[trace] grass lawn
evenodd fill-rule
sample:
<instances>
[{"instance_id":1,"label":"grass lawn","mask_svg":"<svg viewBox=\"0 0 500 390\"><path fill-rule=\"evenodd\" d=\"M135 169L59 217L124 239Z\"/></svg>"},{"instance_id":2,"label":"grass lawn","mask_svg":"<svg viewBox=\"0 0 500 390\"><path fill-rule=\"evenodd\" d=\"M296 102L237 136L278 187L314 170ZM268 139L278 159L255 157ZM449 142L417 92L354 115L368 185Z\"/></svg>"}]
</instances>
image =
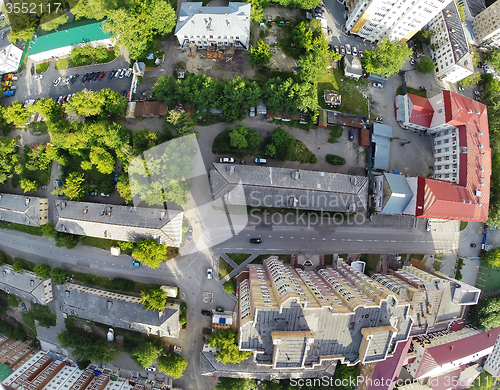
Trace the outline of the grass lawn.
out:
<instances>
[{"instance_id":1,"label":"grass lawn","mask_svg":"<svg viewBox=\"0 0 500 390\"><path fill-rule=\"evenodd\" d=\"M255 76L254 80L258 82L265 82L270 79L274 78L279 77L283 80L287 80L289 78L293 76L294 75L290 72L281 71L273 69L265 68L259 68L256 73Z\"/></svg>"},{"instance_id":2,"label":"grass lawn","mask_svg":"<svg viewBox=\"0 0 500 390\"><path fill-rule=\"evenodd\" d=\"M341 75L340 70L336 69L332 69L327 73L325 74L318 84L318 102L321 107L327 109L331 109L326 104L323 99L324 90L335 90L339 92L342 100L340 106L335 110L342 112L364 116L368 115L367 101L363 96L361 92L367 89L367 83L365 79L361 78L357 80L347 77Z\"/></svg>"},{"instance_id":3,"label":"grass lawn","mask_svg":"<svg viewBox=\"0 0 500 390\"><path fill-rule=\"evenodd\" d=\"M442 260L443 258L443 254L441 253L439 254L435 254L434 257L435 259Z\"/></svg>"},{"instance_id":4,"label":"grass lawn","mask_svg":"<svg viewBox=\"0 0 500 390\"><path fill-rule=\"evenodd\" d=\"M84 285L88 285L102 287L108 290L116 292L129 293L134 293L138 294L142 291L153 285L128 280L128 285L126 291L116 287L119 284L115 278L115 283L113 283L112 278L96 275L83 273L81 272L71 271L67 274L76 280L80 281ZM121 278L118 278L118 282Z\"/></svg>"},{"instance_id":5,"label":"grass lawn","mask_svg":"<svg viewBox=\"0 0 500 390\"><path fill-rule=\"evenodd\" d=\"M113 61L117 56L115 50L108 50L108 54L107 58L102 60L98 61L98 63L107 63Z\"/></svg>"},{"instance_id":6,"label":"grass lawn","mask_svg":"<svg viewBox=\"0 0 500 390\"><path fill-rule=\"evenodd\" d=\"M231 278L223 284L224 289L226 293L235 295L236 289L236 282L234 278Z\"/></svg>"},{"instance_id":7,"label":"grass lawn","mask_svg":"<svg viewBox=\"0 0 500 390\"><path fill-rule=\"evenodd\" d=\"M412 254L411 253L410 258L416 259L422 261L425 255L423 254Z\"/></svg>"},{"instance_id":8,"label":"grass lawn","mask_svg":"<svg viewBox=\"0 0 500 390\"><path fill-rule=\"evenodd\" d=\"M87 236L83 236L80 241L80 245L92 246L106 250L110 250L112 246L119 246L117 240L112 240L94 237Z\"/></svg>"},{"instance_id":9,"label":"grass lawn","mask_svg":"<svg viewBox=\"0 0 500 390\"><path fill-rule=\"evenodd\" d=\"M426 98L426 92L411 88L407 87L407 93L409 93ZM403 94L403 90L401 85L397 90L396 93L397 95L401 95Z\"/></svg>"},{"instance_id":10,"label":"grass lawn","mask_svg":"<svg viewBox=\"0 0 500 390\"><path fill-rule=\"evenodd\" d=\"M272 254L264 254L256 257L252 262L252 264L263 264L263 261L267 259L272 256L278 256L279 260L286 264L291 264L291 260L292 258L291 254L280 254L276 255Z\"/></svg>"},{"instance_id":11,"label":"grass lawn","mask_svg":"<svg viewBox=\"0 0 500 390\"><path fill-rule=\"evenodd\" d=\"M42 63L38 63L36 66L36 73L45 73L47 70L49 66L50 62L46 62Z\"/></svg>"},{"instance_id":12,"label":"grass lawn","mask_svg":"<svg viewBox=\"0 0 500 390\"><path fill-rule=\"evenodd\" d=\"M55 68L57 70L61 70L68 69L69 67L69 62L70 64L69 58L64 58L66 59L61 59L56 61Z\"/></svg>"},{"instance_id":13,"label":"grass lawn","mask_svg":"<svg viewBox=\"0 0 500 390\"><path fill-rule=\"evenodd\" d=\"M23 225L20 224L10 223L6 226L7 229L14 230L29 234L31 235L42 236L43 234L40 228L39 227Z\"/></svg>"},{"instance_id":14,"label":"grass lawn","mask_svg":"<svg viewBox=\"0 0 500 390\"><path fill-rule=\"evenodd\" d=\"M460 231L464 230L467 227L468 223L469 222L463 221L461 221L460 224Z\"/></svg>"},{"instance_id":15,"label":"grass lawn","mask_svg":"<svg viewBox=\"0 0 500 390\"><path fill-rule=\"evenodd\" d=\"M291 157L290 160L293 161L298 161L302 163L310 163L312 158L314 155L307 147L302 141L296 140L295 145L294 151L291 153Z\"/></svg>"},{"instance_id":16,"label":"grass lawn","mask_svg":"<svg viewBox=\"0 0 500 390\"><path fill-rule=\"evenodd\" d=\"M218 272L219 278L220 280L224 278L226 276L232 271L235 269L229 264L221 257L220 256L219 263L219 267Z\"/></svg>"},{"instance_id":17,"label":"grass lawn","mask_svg":"<svg viewBox=\"0 0 500 390\"><path fill-rule=\"evenodd\" d=\"M436 259L433 262L433 269L436 271L440 271L441 265L441 261L440 261Z\"/></svg>"},{"instance_id":18,"label":"grass lawn","mask_svg":"<svg viewBox=\"0 0 500 390\"><path fill-rule=\"evenodd\" d=\"M228 253L227 256L237 264L239 265L243 263L250 255L251 254L233 253Z\"/></svg>"},{"instance_id":19,"label":"grass lawn","mask_svg":"<svg viewBox=\"0 0 500 390\"><path fill-rule=\"evenodd\" d=\"M330 135L328 141L330 143L337 143L339 138L342 136L343 129L342 127L338 125L335 125L327 128L330 130Z\"/></svg>"},{"instance_id":20,"label":"grass lawn","mask_svg":"<svg viewBox=\"0 0 500 390\"><path fill-rule=\"evenodd\" d=\"M325 255L325 265L332 265L333 263L333 254L329 254Z\"/></svg>"},{"instance_id":21,"label":"grass lawn","mask_svg":"<svg viewBox=\"0 0 500 390\"><path fill-rule=\"evenodd\" d=\"M476 286L485 292L496 290L500 290L500 268L488 267L481 265L479 269L478 278L477 276Z\"/></svg>"},{"instance_id":22,"label":"grass lawn","mask_svg":"<svg viewBox=\"0 0 500 390\"><path fill-rule=\"evenodd\" d=\"M380 255L378 254L367 254L363 255L360 255L360 260L365 261L366 263L366 269L365 273L371 274L376 271L375 270L380 260Z\"/></svg>"}]
</instances>

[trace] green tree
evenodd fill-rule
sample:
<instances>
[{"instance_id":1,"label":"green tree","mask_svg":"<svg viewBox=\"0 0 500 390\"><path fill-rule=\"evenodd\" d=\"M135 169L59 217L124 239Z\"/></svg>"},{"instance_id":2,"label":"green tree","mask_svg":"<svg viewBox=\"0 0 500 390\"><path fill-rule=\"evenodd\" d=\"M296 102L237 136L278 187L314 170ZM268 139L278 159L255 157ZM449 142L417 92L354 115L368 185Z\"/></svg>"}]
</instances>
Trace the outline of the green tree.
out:
<instances>
[{"instance_id":1,"label":"green tree","mask_svg":"<svg viewBox=\"0 0 500 390\"><path fill-rule=\"evenodd\" d=\"M423 74L429 74L433 72L434 71L435 63L430 57L426 56L422 58L421 58L417 64L416 69L418 71Z\"/></svg>"},{"instance_id":2,"label":"green tree","mask_svg":"<svg viewBox=\"0 0 500 390\"><path fill-rule=\"evenodd\" d=\"M489 50L485 53L485 61L492 67L496 69L500 69L500 49L496 48Z\"/></svg>"},{"instance_id":3,"label":"green tree","mask_svg":"<svg viewBox=\"0 0 500 390\"><path fill-rule=\"evenodd\" d=\"M181 84L181 81L170 76L164 75L157 80L153 87L153 95L156 100L163 102L169 107L174 107L182 99L178 91Z\"/></svg>"},{"instance_id":4,"label":"green tree","mask_svg":"<svg viewBox=\"0 0 500 390\"><path fill-rule=\"evenodd\" d=\"M67 275L65 271L60 268L53 268L51 271L51 278L53 282L53 283L58 284L66 282L67 278Z\"/></svg>"},{"instance_id":5,"label":"green tree","mask_svg":"<svg viewBox=\"0 0 500 390\"><path fill-rule=\"evenodd\" d=\"M33 180L25 179L21 179L20 182L20 186L23 190L26 194L26 192L37 191L39 188L39 186L37 182Z\"/></svg>"},{"instance_id":6,"label":"green tree","mask_svg":"<svg viewBox=\"0 0 500 390\"><path fill-rule=\"evenodd\" d=\"M487 330L500 326L500 297L488 297L484 298L481 298L478 304L474 309L476 315L472 317L481 326Z\"/></svg>"},{"instance_id":7,"label":"green tree","mask_svg":"<svg viewBox=\"0 0 500 390\"><path fill-rule=\"evenodd\" d=\"M45 264L39 264L34 267L33 272L35 272L36 276L39 277L46 279L44 278L49 278L50 276L51 270L50 266L49 266Z\"/></svg>"},{"instance_id":8,"label":"green tree","mask_svg":"<svg viewBox=\"0 0 500 390\"><path fill-rule=\"evenodd\" d=\"M167 375L171 376L176 379L182 376L183 372L187 368L187 363L180 355L173 353L175 354L171 354L164 356L160 356L158 363L158 369Z\"/></svg>"},{"instance_id":9,"label":"green tree","mask_svg":"<svg viewBox=\"0 0 500 390\"><path fill-rule=\"evenodd\" d=\"M246 379L232 378L224 377L220 377L217 382L216 387L215 385L215 390L259 390L254 380ZM274 390L290 390L282 388L278 386L278 387L271 389ZM262 388L266 390L271 390L264 387Z\"/></svg>"},{"instance_id":10,"label":"green tree","mask_svg":"<svg viewBox=\"0 0 500 390\"><path fill-rule=\"evenodd\" d=\"M42 98L33 105L28 107L29 110L35 112L39 113L43 118L46 118L50 122L55 122L60 118L61 114L61 107L57 104L55 100L50 98Z\"/></svg>"},{"instance_id":11,"label":"green tree","mask_svg":"<svg viewBox=\"0 0 500 390\"><path fill-rule=\"evenodd\" d=\"M114 172L115 166L115 160L111 154L102 147L92 146L90 153L90 162L95 165L98 171L104 174L110 174Z\"/></svg>"},{"instance_id":12,"label":"green tree","mask_svg":"<svg viewBox=\"0 0 500 390\"><path fill-rule=\"evenodd\" d=\"M489 267L500 267L500 247L496 248L493 249L493 250L486 252L481 256L484 264Z\"/></svg>"},{"instance_id":13,"label":"green tree","mask_svg":"<svg viewBox=\"0 0 500 390\"><path fill-rule=\"evenodd\" d=\"M165 261L166 257L167 250L167 246L160 244L154 239L149 239L143 238L138 241L132 253L132 256L143 264L148 266L151 268L157 268L161 262Z\"/></svg>"},{"instance_id":14,"label":"green tree","mask_svg":"<svg viewBox=\"0 0 500 390\"><path fill-rule=\"evenodd\" d=\"M40 28L45 31L49 31L54 30L61 25L67 22L68 21L68 17L62 10L57 13L58 16L54 16L57 14L45 14L41 17L40 22Z\"/></svg>"},{"instance_id":15,"label":"green tree","mask_svg":"<svg viewBox=\"0 0 500 390\"><path fill-rule=\"evenodd\" d=\"M460 84L466 88L473 87L475 86L479 83L481 76L482 75L478 72L475 73L459 81Z\"/></svg>"},{"instance_id":16,"label":"green tree","mask_svg":"<svg viewBox=\"0 0 500 390\"><path fill-rule=\"evenodd\" d=\"M90 360L98 362L108 362L114 360L122 352L117 344L106 340L93 333L89 333L79 330L66 331L60 332L57 338L63 348L72 348L72 354L79 360Z\"/></svg>"},{"instance_id":17,"label":"green tree","mask_svg":"<svg viewBox=\"0 0 500 390\"><path fill-rule=\"evenodd\" d=\"M265 148L265 152L266 156L271 157L273 157L276 153L276 146L273 144L267 144Z\"/></svg>"},{"instance_id":18,"label":"green tree","mask_svg":"<svg viewBox=\"0 0 500 390\"><path fill-rule=\"evenodd\" d=\"M52 193L56 195L65 194L68 198L76 200L80 200L85 194L88 190L88 185L85 178L84 174L80 172L71 172L68 176L64 182L62 186L56 188Z\"/></svg>"},{"instance_id":19,"label":"green tree","mask_svg":"<svg viewBox=\"0 0 500 390\"><path fill-rule=\"evenodd\" d=\"M118 8L118 0L87 0L85 1L75 1L74 5L71 9L71 13L75 15L76 19L91 19L102 20L108 15L111 10Z\"/></svg>"},{"instance_id":20,"label":"green tree","mask_svg":"<svg viewBox=\"0 0 500 390\"><path fill-rule=\"evenodd\" d=\"M98 62L106 60L108 56L108 52L107 48L103 46L99 46L95 47L90 44L79 47L72 48L71 55L71 61L74 66L88 65L95 61Z\"/></svg>"},{"instance_id":21,"label":"green tree","mask_svg":"<svg viewBox=\"0 0 500 390\"><path fill-rule=\"evenodd\" d=\"M116 185L116 188L120 196L127 204L131 204L133 200L130 187L129 181L128 174L127 174L123 172L118 176L118 181Z\"/></svg>"},{"instance_id":22,"label":"green tree","mask_svg":"<svg viewBox=\"0 0 500 390\"><path fill-rule=\"evenodd\" d=\"M178 87L178 92L181 100L189 107L193 107L198 110L209 109L215 105L218 97L219 84L216 79L211 78L203 74L190 74L184 79L180 83Z\"/></svg>"},{"instance_id":23,"label":"green tree","mask_svg":"<svg viewBox=\"0 0 500 390\"><path fill-rule=\"evenodd\" d=\"M12 268L14 272L19 272L25 268L25 261L22 259L16 258L15 262L13 263Z\"/></svg>"},{"instance_id":24,"label":"green tree","mask_svg":"<svg viewBox=\"0 0 500 390\"><path fill-rule=\"evenodd\" d=\"M362 62L367 73L374 73L384 77L388 77L398 72L402 67L412 53L412 51L406 44L402 44L397 40L392 41L388 38L384 38L378 45L376 49L372 50L366 50L365 54L362 60Z\"/></svg>"},{"instance_id":25,"label":"green tree","mask_svg":"<svg viewBox=\"0 0 500 390\"><path fill-rule=\"evenodd\" d=\"M14 170L15 165L20 161L20 157L17 153L17 145L15 140L11 138L4 137L0 137L0 184L2 184L10 178L12 177Z\"/></svg>"},{"instance_id":26,"label":"green tree","mask_svg":"<svg viewBox=\"0 0 500 390\"><path fill-rule=\"evenodd\" d=\"M56 237L58 232L55 230L54 223L51 221L41 226L40 228L44 236L54 238Z\"/></svg>"},{"instance_id":27,"label":"green tree","mask_svg":"<svg viewBox=\"0 0 500 390\"><path fill-rule=\"evenodd\" d=\"M311 111L315 111L318 105L317 86L309 83L297 83L291 78L284 80L278 77L273 79L268 80L264 87L262 92L269 110L274 111L297 112L310 110Z\"/></svg>"},{"instance_id":28,"label":"green tree","mask_svg":"<svg viewBox=\"0 0 500 390\"><path fill-rule=\"evenodd\" d=\"M293 41L297 47L302 48L308 51L313 49L313 31L310 27L309 23L305 22L301 22L294 27L292 31Z\"/></svg>"},{"instance_id":29,"label":"green tree","mask_svg":"<svg viewBox=\"0 0 500 390\"><path fill-rule=\"evenodd\" d=\"M140 344L137 348L135 348L132 354L135 358L142 368L147 368L145 367L153 366L156 362L160 354L163 350L162 346L152 342L145 342Z\"/></svg>"},{"instance_id":30,"label":"green tree","mask_svg":"<svg viewBox=\"0 0 500 390\"><path fill-rule=\"evenodd\" d=\"M230 133L230 143L232 147L239 149L246 149L248 145L248 143L246 137L248 134L248 129L243 125L237 125Z\"/></svg>"},{"instance_id":31,"label":"green tree","mask_svg":"<svg viewBox=\"0 0 500 390\"><path fill-rule=\"evenodd\" d=\"M19 127L24 127L30 116L30 114L28 110L24 108L21 102L16 100L11 105L6 107L3 117L7 122Z\"/></svg>"},{"instance_id":32,"label":"green tree","mask_svg":"<svg viewBox=\"0 0 500 390\"><path fill-rule=\"evenodd\" d=\"M172 131L175 131L177 137L181 137L190 134L194 132L194 123L187 113L183 110L170 110L166 116L163 129L169 138Z\"/></svg>"},{"instance_id":33,"label":"green tree","mask_svg":"<svg viewBox=\"0 0 500 390\"><path fill-rule=\"evenodd\" d=\"M299 60L298 78L303 81L309 83L313 83L320 80L323 76L327 70L328 62L328 57L326 52L314 51L301 56Z\"/></svg>"},{"instance_id":34,"label":"green tree","mask_svg":"<svg viewBox=\"0 0 500 390\"><path fill-rule=\"evenodd\" d=\"M269 45L264 42L263 40L259 40L255 46L251 46L248 51L248 55L250 59L251 64L254 66L264 66L269 64L270 60L273 55L273 53Z\"/></svg>"},{"instance_id":35,"label":"green tree","mask_svg":"<svg viewBox=\"0 0 500 390\"><path fill-rule=\"evenodd\" d=\"M223 331L219 331L211 334L209 338L209 345L217 349L216 359L224 364L230 363L233 364L239 364L250 356L252 352L244 351L240 351L238 347L238 335L233 329L228 329Z\"/></svg>"},{"instance_id":36,"label":"green tree","mask_svg":"<svg viewBox=\"0 0 500 390\"><path fill-rule=\"evenodd\" d=\"M141 292L141 302L146 310L153 310L163 312L165 308L167 301L167 295L165 291L158 287L153 287L155 288L150 288Z\"/></svg>"},{"instance_id":37,"label":"green tree","mask_svg":"<svg viewBox=\"0 0 500 390\"><path fill-rule=\"evenodd\" d=\"M359 370L354 366L348 366L345 364L337 364L335 371L334 377L339 380L339 383L350 383L350 378L356 378L359 374ZM335 386L340 390L350 390L351 386L348 385L344 386L339 386Z\"/></svg>"},{"instance_id":38,"label":"green tree","mask_svg":"<svg viewBox=\"0 0 500 390\"><path fill-rule=\"evenodd\" d=\"M66 247L67 249L71 249L75 248L78 244L80 240L80 236L71 234L62 233L58 233L56 237L56 246L59 247Z\"/></svg>"},{"instance_id":39,"label":"green tree","mask_svg":"<svg viewBox=\"0 0 500 390\"><path fill-rule=\"evenodd\" d=\"M19 307L19 301L17 297L16 296L12 294L8 294L7 298L7 302L9 306L14 307Z\"/></svg>"},{"instance_id":40,"label":"green tree","mask_svg":"<svg viewBox=\"0 0 500 390\"><path fill-rule=\"evenodd\" d=\"M271 143L275 146L276 152L276 158L280 160L288 160L290 157L295 145L296 140L292 135L285 130L281 128L276 128L273 132L271 136Z\"/></svg>"}]
</instances>

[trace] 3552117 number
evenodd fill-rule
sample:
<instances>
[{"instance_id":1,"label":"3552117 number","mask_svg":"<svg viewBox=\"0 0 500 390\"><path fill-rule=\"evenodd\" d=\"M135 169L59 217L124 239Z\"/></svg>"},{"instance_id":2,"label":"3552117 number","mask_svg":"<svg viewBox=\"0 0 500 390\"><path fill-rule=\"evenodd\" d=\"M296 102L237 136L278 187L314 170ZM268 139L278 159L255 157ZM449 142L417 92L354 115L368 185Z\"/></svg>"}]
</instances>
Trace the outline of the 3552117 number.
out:
<instances>
[{"instance_id":1,"label":"3552117 number","mask_svg":"<svg viewBox=\"0 0 500 390\"><path fill-rule=\"evenodd\" d=\"M62 4L60 3L49 3L45 4L29 3L5 3L6 12L10 14L14 13L15 14L23 13L24 14L28 13L32 14L36 14L41 13L41 14L54 13L58 12Z\"/></svg>"}]
</instances>

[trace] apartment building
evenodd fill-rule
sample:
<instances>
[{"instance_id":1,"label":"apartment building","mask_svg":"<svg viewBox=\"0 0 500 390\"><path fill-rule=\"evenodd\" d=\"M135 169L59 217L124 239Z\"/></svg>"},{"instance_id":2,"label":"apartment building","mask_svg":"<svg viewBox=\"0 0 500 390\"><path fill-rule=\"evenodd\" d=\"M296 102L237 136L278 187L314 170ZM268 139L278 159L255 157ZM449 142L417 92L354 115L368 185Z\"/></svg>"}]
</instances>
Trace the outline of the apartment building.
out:
<instances>
[{"instance_id":1,"label":"apartment building","mask_svg":"<svg viewBox=\"0 0 500 390\"><path fill-rule=\"evenodd\" d=\"M442 10L449 1L445 0L416 0L412 1L402 0L349 0L345 2L348 9L348 18L345 25L347 30L371 42L379 41L388 36L392 39L404 42L408 41L413 35L419 31Z\"/></svg>"},{"instance_id":2,"label":"apartment building","mask_svg":"<svg viewBox=\"0 0 500 390\"><path fill-rule=\"evenodd\" d=\"M162 209L139 207L83 202L78 202L56 199L54 203L53 218L55 229L60 232L125 241L135 242L142 238L156 239L162 244L174 247L179 247L182 239L182 230L183 212Z\"/></svg>"},{"instance_id":3,"label":"apartment building","mask_svg":"<svg viewBox=\"0 0 500 390\"><path fill-rule=\"evenodd\" d=\"M486 7L485 0L458 0L458 4L463 7L466 18L467 21L472 22L477 15L486 9Z\"/></svg>"},{"instance_id":4,"label":"apartment building","mask_svg":"<svg viewBox=\"0 0 500 390\"><path fill-rule=\"evenodd\" d=\"M37 356L37 360L35 361L25 370L10 383L6 382L10 387L16 390L41 390L52 381L51 380L66 366L62 360L53 360L49 355L42 354L41 356Z\"/></svg>"},{"instance_id":5,"label":"apartment building","mask_svg":"<svg viewBox=\"0 0 500 390\"><path fill-rule=\"evenodd\" d=\"M23 270L15 273L9 264L5 264L0 266L0 290L1 290L32 302L45 305L53 300L52 283L51 278L44 279L36 276L34 272Z\"/></svg>"},{"instance_id":6,"label":"apartment building","mask_svg":"<svg viewBox=\"0 0 500 390\"><path fill-rule=\"evenodd\" d=\"M493 350L489 355L484 365L484 369L491 375L494 377L499 377L500 375L500 337L498 337L495 343Z\"/></svg>"},{"instance_id":7,"label":"apartment building","mask_svg":"<svg viewBox=\"0 0 500 390\"><path fill-rule=\"evenodd\" d=\"M486 106L474 100L449 91L445 91L429 99L410 94L396 96L397 121L407 129L423 130L434 136L433 152L434 158L434 173L432 178L417 177L416 217L436 218L483 222L487 220L489 203L491 166L491 151L489 143L489 132Z\"/></svg>"},{"instance_id":8,"label":"apartment building","mask_svg":"<svg viewBox=\"0 0 500 390\"><path fill-rule=\"evenodd\" d=\"M115 293L65 282L64 284L56 286L55 291L61 311L68 315L72 315L105 324L110 326L163 337L179 337L180 326L179 321L179 304L167 303L164 311L160 312L144 309L139 297Z\"/></svg>"},{"instance_id":9,"label":"apartment building","mask_svg":"<svg viewBox=\"0 0 500 390\"><path fill-rule=\"evenodd\" d=\"M497 1L481 12L475 17L472 23L474 34L477 44L478 44L486 48L500 48L500 0Z\"/></svg>"},{"instance_id":10,"label":"apartment building","mask_svg":"<svg viewBox=\"0 0 500 390\"><path fill-rule=\"evenodd\" d=\"M381 361L393 355L398 343L408 340L414 322L409 313L411 305L385 286L357 271L341 261L333 267L311 270L301 266L293 267L282 263L275 257L270 257L261 265L249 265L248 275L239 285L239 350L253 351L254 363L279 370L288 369L312 369L329 360L338 360L349 365Z\"/></svg>"},{"instance_id":11,"label":"apartment building","mask_svg":"<svg viewBox=\"0 0 500 390\"><path fill-rule=\"evenodd\" d=\"M450 83L455 83L473 74L474 70L472 55L469 51L469 48L463 24L455 1L451 1L438 15L431 20L428 26L433 32L431 39L431 48L432 56L436 62L435 71L439 78Z\"/></svg>"},{"instance_id":12,"label":"apartment building","mask_svg":"<svg viewBox=\"0 0 500 390\"><path fill-rule=\"evenodd\" d=\"M181 5L177 24L175 34L181 47L187 47L191 45L195 45L199 48L216 47L224 47L233 46L240 49L248 50L249 46L250 30L250 19L251 3L229 2L227 6L209 7L203 6L202 2L186 2Z\"/></svg>"},{"instance_id":13,"label":"apartment building","mask_svg":"<svg viewBox=\"0 0 500 390\"><path fill-rule=\"evenodd\" d=\"M7 40L3 40L0 44L0 74L11 73L17 72L20 68L23 51L20 43L14 44Z\"/></svg>"},{"instance_id":14,"label":"apartment building","mask_svg":"<svg viewBox=\"0 0 500 390\"><path fill-rule=\"evenodd\" d=\"M4 364L8 365L11 370L15 370L27 361L30 357L36 353L34 349L30 347L30 342L26 341L12 340L3 335L0 335L0 365Z\"/></svg>"},{"instance_id":15,"label":"apartment building","mask_svg":"<svg viewBox=\"0 0 500 390\"><path fill-rule=\"evenodd\" d=\"M48 199L28 196L0 193L0 220L25 225L35 226L38 227L48 222Z\"/></svg>"}]
</instances>

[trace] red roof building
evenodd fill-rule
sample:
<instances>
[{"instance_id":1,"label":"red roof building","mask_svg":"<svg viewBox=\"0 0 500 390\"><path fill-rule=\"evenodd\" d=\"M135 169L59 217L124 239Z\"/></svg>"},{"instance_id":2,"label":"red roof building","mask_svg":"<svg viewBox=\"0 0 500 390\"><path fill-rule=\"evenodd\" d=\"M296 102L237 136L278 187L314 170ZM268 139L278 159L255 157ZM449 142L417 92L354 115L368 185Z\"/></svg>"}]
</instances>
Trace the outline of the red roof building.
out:
<instances>
[{"instance_id":1,"label":"red roof building","mask_svg":"<svg viewBox=\"0 0 500 390\"><path fill-rule=\"evenodd\" d=\"M443 91L442 96L444 112L444 124L449 129L453 129L450 135L436 132L436 138L447 136L446 143L440 146L441 141L435 141L435 170L434 178L419 177L417 186L416 217L435 218L483 222L487 220L488 216L490 189L491 161L491 154L486 106L474 100L449 91ZM425 103L421 102L419 97L419 107L426 107ZM420 115L419 120L423 123L425 117Z\"/></svg>"},{"instance_id":2,"label":"red roof building","mask_svg":"<svg viewBox=\"0 0 500 390\"><path fill-rule=\"evenodd\" d=\"M410 123L429 128L431 124L432 119L434 112L434 110L428 99L426 98L411 94L408 94L410 109L410 115L409 119Z\"/></svg>"}]
</instances>

